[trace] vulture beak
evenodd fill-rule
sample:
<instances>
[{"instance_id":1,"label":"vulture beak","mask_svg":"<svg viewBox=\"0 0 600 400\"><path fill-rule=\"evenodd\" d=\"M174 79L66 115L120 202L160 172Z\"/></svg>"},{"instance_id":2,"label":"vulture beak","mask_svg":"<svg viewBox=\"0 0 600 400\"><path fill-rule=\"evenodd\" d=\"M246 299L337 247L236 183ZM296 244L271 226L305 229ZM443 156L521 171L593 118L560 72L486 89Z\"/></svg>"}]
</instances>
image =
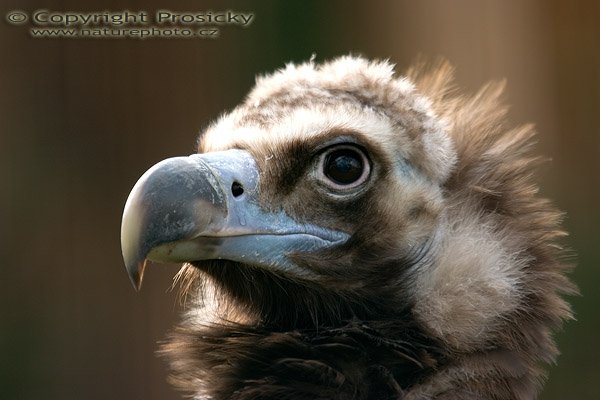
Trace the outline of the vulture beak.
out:
<instances>
[{"instance_id":1,"label":"vulture beak","mask_svg":"<svg viewBox=\"0 0 600 400\"><path fill-rule=\"evenodd\" d=\"M310 273L296 264L287 255L316 251L340 244L348 240L349 234L308 224L299 223L282 211L272 212L261 208L258 196L259 171L253 157L246 151L234 149L226 151L192 155L188 157L177 157L164 160L152 167L138 180L127 199L122 220L121 233L122 252L127 271L135 288L139 290L147 260L158 262L190 262L213 259L224 259L297 274L305 275Z\"/></svg>"}]
</instances>

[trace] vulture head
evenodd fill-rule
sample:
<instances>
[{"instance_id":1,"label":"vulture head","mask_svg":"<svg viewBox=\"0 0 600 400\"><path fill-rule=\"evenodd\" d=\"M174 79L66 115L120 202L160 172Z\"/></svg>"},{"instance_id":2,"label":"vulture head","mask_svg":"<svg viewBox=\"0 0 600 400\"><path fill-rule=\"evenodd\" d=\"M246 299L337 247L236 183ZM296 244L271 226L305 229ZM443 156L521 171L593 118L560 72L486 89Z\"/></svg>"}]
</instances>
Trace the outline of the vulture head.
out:
<instances>
[{"instance_id":1,"label":"vulture head","mask_svg":"<svg viewBox=\"0 0 600 400\"><path fill-rule=\"evenodd\" d=\"M572 314L562 295L573 293L556 239L564 234L558 226L562 215L546 200L538 197L530 175L539 158L529 155L533 130L531 126L510 127L505 121L506 107L499 101L504 85L492 82L473 95L458 94L452 85L452 68L445 63L410 68L405 76L396 77L391 64L347 56L319 65L313 62L291 66L259 79L243 103L217 120L200 135L197 154L163 160L146 172L135 185L126 203L121 231L124 262L135 287L139 289L147 261L185 263L177 277L189 299L184 317L160 352L170 360L173 383L198 399L233 400L266 399L535 399L544 377L544 367L558 355L551 334Z\"/></svg>"}]
</instances>

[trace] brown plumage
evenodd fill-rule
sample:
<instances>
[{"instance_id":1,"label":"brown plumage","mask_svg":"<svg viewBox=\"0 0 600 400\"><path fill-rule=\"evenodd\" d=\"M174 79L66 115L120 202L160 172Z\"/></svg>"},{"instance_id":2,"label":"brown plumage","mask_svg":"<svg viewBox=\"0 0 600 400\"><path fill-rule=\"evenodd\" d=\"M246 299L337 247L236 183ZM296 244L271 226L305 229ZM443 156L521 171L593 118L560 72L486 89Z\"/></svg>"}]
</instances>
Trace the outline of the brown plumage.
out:
<instances>
[{"instance_id":1,"label":"brown plumage","mask_svg":"<svg viewBox=\"0 0 600 400\"><path fill-rule=\"evenodd\" d=\"M576 292L564 274L568 269L556 240L565 233L559 227L561 215L547 200L537 197L531 175L540 158L530 155L533 126L510 127L505 120L506 108L500 101L503 83L489 83L474 95L460 94L452 85L452 68L444 62L431 66L420 64L398 79L387 62L369 62L361 58L343 57L329 63L294 65L260 79L244 103L200 134L198 153L208 156L236 148L252 159L258 175L255 192L242 177L234 180L264 213L289 216L297 224L343 233L344 238L310 251L301 246L284 247L276 254L286 254L284 262L269 252L246 261L252 252L233 256L159 255L154 258L189 261L178 276L188 297L186 316L160 352L171 361L174 385L200 399L448 399L535 399L544 378L544 365L553 361L558 353L551 335L572 314L562 295ZM347 172L360 165L365 179L334 184L326 169L340 167ZM132 276L143 273L143 259L153 255L148 248L131 265ZM187 234L158 242L198 241L198 235ZM201 234L201 238L211 237L210 245L221 246L222 233ZM231 189L237 200L245 198Z\"/></svg>"}]
</instances>

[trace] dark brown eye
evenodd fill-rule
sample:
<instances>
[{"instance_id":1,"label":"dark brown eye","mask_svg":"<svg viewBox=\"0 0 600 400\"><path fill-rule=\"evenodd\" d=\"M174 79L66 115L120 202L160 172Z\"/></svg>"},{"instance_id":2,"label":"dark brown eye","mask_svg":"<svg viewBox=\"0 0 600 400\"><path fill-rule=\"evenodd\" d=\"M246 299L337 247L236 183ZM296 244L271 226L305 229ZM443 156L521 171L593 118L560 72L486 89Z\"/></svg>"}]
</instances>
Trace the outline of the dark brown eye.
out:
<instances>
[{"instance_id":1,"label":"dark brown eye","mask_svg":"<svg viewBox=\"0 0 600 400\"><path fill-rule=\"evenodd\" d=\"M365 181L368 176L370 168L368 160L362 151L354 146L346 145L337 146L325 152L321 159L321 174L327 184L337 189L344 189L356 187Z\"/></svg>"}]
</instances>

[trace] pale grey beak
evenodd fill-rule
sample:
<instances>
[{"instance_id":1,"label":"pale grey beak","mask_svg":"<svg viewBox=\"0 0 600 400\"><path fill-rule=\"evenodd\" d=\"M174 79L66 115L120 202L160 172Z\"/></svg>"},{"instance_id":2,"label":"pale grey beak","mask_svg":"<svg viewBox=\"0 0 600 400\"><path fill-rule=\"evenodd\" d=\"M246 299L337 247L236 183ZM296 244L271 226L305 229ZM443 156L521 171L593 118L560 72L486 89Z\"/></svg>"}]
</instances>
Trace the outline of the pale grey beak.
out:
<instances>
[{"instance_id":1,"label":"pale grey beak","mask_svg":"<svg viewBox=\"0 0 600 400\"><path fill-rule=\"evenodd\" d=\"M288 255L292 253L311 252L343 243L349 236L345 233L298 222L283 212L267 212L260 206L258 196L259 173L254 158L247 152L240 149L166 159L150 168L136 183L126 202L121 227L121 245L127 271L135 288L140 288L147 259L162 262L190 262L211 259L226 259L297 274L307 274L306 270L292 262Z\"/></svg>"}]
</instances>

